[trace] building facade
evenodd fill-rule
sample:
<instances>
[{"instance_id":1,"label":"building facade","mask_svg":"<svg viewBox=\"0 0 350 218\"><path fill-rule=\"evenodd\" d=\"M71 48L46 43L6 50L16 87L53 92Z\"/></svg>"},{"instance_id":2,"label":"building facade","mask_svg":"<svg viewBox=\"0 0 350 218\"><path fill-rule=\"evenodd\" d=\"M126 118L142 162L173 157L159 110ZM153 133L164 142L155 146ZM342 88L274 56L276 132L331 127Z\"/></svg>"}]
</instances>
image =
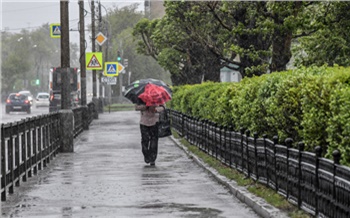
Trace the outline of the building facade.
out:
<instances>
[{"instance_id":1,"label":"building facade","mask_svg":"<svg viewBox=\"0 0 350 218\"><path fill-rule=\"evenodd\" d=\"M165 15L165 11L164 2L163 0L145 0L144 4L145 10L144 9L145 13L146 17L147 17L150 19L154 19L163 17Z\"/></svg>"}]
</instances>

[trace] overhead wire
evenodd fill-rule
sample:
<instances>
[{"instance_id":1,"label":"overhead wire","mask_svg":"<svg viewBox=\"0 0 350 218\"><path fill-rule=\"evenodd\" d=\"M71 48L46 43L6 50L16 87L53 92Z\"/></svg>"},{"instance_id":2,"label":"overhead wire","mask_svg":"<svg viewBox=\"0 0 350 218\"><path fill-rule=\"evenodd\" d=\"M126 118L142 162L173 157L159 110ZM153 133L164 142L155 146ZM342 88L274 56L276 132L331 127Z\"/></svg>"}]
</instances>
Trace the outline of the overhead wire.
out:
<instances>
[{"instance_id":1,"label":"overhead wire","mask_svg":"<svg viewBox=\"0 0 350 218\"><path fill-rule=\"evenodd\" d=\"M24 11L32 10L30 9L44 8L53 6L55 4L56 6L56 3L55 3L51 5L45 5L34 7L30 7L22 9L5 10L2 10L3 15L5 13L13 12Z\"/></svg>"}]
</instances>

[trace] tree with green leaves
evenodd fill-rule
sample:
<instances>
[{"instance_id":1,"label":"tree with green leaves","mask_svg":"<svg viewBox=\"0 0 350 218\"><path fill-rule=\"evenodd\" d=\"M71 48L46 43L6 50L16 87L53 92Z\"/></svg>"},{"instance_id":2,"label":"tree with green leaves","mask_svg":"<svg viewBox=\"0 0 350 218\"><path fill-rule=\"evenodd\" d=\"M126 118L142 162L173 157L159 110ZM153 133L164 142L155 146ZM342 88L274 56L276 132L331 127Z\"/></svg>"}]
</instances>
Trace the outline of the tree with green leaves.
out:
<instances>
[{"instance_id":1,"label":"tree with green leaves","mask_svg":"<svg viewBox=\"0 0 350 218\"><path fill-rule=\"evenodd\" d=\"M293 46L293 50L295 58L295 64L298 66L302 65L307 66L321 66L325 64L331 66L335 65L346 66L350 65L349 57L350 47L349 33L350 27L350 16L348 12L350 9L350 2L340 1L342 2L321 2L315 7L310 7L309 13L310 17L313 17L314 23L306 30L302 32L298 32L295 36L296 41Z\"/></svg>"},{"instance_id":2,"label":"tree with green leaves","mask_svg":"<svg viewBox=\"0 0 350 218\"><path fill-rule=\"evenodd\" d=\"M173 84L176 85L186 83L193 84L208 80L219 81L220 59L206 47L202 46L200 42L194 40L195 35L190 35L191 31L187 26L180 24L182 23L186 23L186 20L178 19L179 14L186 10L190 13L192 8L188 7L188 4L179 3L181 7L174 7L174 11L172 7L167 7L167 11L170 11L174 14L167 12L167 15L161 19L151 20L144 19L139 22L134 29L133 35L141 38L143 42L139 42L138 52L153 57L159 64L170 72Z\"/></svg>"},{"instance_id":3,"label":"tree with green leaves","mask_svg":"<svg viewBox=\"0 0 350 218\"><path fill-rule=\"evenodd\" d=\"M171 64L174 66L164 66L171 71L172 79L176 81L179 76L179 84L184 83L200 83L207 80L214 81L219 81L220 75L220 69L224 66L231 67L230 64L237 64L241 66L242 74L246 75L248 71L252 74L261 74L260 66L267 62L267 51L271 43L267 40L264 32L257 31L257 22L255 19L257 11L253 13L248 13L247 6L257 7L257 4L248 4L240 2L236 3L229 3L234 7L230 8L222 2L166 2L166 15L159 21L142 21L136 27L134 33L142 36L143 44L139 43L139 51L147 55L154 57L162 66ZM195 78L195 81L185 79L187 78ZM240 57L240 61L235 60L238 55ZM172 61L178 57L178 62ZM164 59L171 59L171 61L164 61ZM235 22L231 22L235 19L240 19ZM171 55L177 53L177 56ZM242 22L246 22L243 26ZM257 51L253 55L253 51Z\"/></svg>"},{"instance_id":4,"label":"tree with green leaves","mask_svg":"<svg viewBox=\"0 0 350 218\"><path fill-rule=\"evenodd\" d=\"M22 89L28 89L34 93L38 91L46 91L48 88L49 75L48 74L50 67L56 67L60 66L60 40L51 38L50 35L50 28L49 24L44 24L40 27L32 31L23 30L19 33L2 32L2 37L1 41L2 47L2 64L1 68L2 74L1 80L2 84L2 93L7 93L20 91ZM71 44L71 66L79 66L79 59L77 55L78 47L76 44ZM37 80L41 81L39 85L33 85L32 82Z\"/></svg>"},{"instance_id":5,"label":"tree with green leaves","mask_svg":"<svg viewBox=\"0 0 350 218\"><path fill-rule=\"evenodd\" d=\"M103 25L101 29L106 32L104 34L107 36L108 40L102 47L105 58L108 61L117 61L118 50L122 58L121 63L124 64L126 58L128 61L128 66L125 71L125 74L122 75L123 79L123 86L127 86L129 81L131 82L143 78L155 78L163 80L171 85L171 81L167 72L159 66L159 65L155 60L150 57L143 55L137 54L137 43L134 39L132 32L134 27L144 16L138 9L138 4L134 4L121 8L115 7L108 11L107 15L103 17ZM119 95L120 88L119 85L114 86L114 94Z\"/></svg>"},{"instance_id":6,"label":"tree with green leaves","mask_svg":"<svg viewBox=\"0 0 350 218\"><path fill-rule=\"evenodd\" d=\"M142 37L142 41L139 45L139 52L151 56L172 73L172 80L182 80L182 83L199 83L206 80L218 81L218 70L223 66L231 67L233 63L239 66L243 77L265 74L269 72L285 70L293 55L291 48L295 43L298 49L292 50L300 52L295 54L296 64L325 63L332 64L334 61L338 63L346 62L345 55L348 49L346 34L348 15L344 15L349 8L349 2L257 2L207 1L203 2L165 1L166 15L160 20L147 21L143 20L135 27L134 34ZM319 51L320 42L328 49ZM196 78L194 82L185 78ZM203 79L197 79L200 74ZM203 72L198 74L194 72Z\"/></svg>"}]
</instances>

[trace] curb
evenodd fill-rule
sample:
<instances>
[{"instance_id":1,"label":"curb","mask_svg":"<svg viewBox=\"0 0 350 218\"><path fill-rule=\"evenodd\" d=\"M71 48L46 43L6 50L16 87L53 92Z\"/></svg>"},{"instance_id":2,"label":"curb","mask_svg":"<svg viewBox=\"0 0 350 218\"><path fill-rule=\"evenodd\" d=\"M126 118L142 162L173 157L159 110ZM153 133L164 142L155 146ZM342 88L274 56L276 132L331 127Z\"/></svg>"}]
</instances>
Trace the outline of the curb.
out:
<instances>
[{"instance_id":1,"label":"curb","mask_svg":"<svg viewBox=\"0 0 350 218\"><path fill-rule=\"evenodd\" d=\"M289 217L286 213L275 207L267 203L264 199L254 195L247 190L246 188L238 186L236 182L228 179L224 176L220 175L217 170L211 167L205 163L193 153L189 151L187 147L182 144L179 140L171 136L170 138L175 142L177 146L184 150L186 154L192 158L198 165L207 171L221 184L229 188L230 192L242 202L250 207L259 215L264 218L287 218Z\"/></svg>"}]
</instances>

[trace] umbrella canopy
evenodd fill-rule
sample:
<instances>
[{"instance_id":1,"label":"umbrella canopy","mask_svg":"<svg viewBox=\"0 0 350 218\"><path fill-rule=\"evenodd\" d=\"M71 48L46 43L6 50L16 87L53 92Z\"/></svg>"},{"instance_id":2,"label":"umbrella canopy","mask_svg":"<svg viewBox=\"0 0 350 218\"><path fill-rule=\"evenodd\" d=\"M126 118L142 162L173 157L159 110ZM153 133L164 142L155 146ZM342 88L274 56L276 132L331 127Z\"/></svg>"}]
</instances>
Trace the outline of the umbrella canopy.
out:
<instances>
[{"instance_id":1,"label":"umbrella canopy","mask_svg":"<svg viewBox=\"0 0 350 218\"><path fill-rule=\"evenodd\" d=\"M168 92L164 87L149 83L149 84L146 85L143 93L138 96L144 103L145 101L146 106L151 106L162 105L166 103L167 101L171 100L171 96Z\"/></svg>"},{"instance_id":2,"label":"umbrella canopy","mask_svg":"<svg viewBox=\"0 0 350 218\"><path fill-rule=\"evenodd\" d=\"M160 86L166 89L171 96L172 92L169 86L164 82L160 80L149 78L147 79L143 79L132 82L131 84L126 87L126 92L125 90L124 96L130 100L131 100L132 103L137 104L145 104L138 96L144 92L145 90L145 86L148 84L154 84L158 86Z\"/></svg>"}]
</instances>

